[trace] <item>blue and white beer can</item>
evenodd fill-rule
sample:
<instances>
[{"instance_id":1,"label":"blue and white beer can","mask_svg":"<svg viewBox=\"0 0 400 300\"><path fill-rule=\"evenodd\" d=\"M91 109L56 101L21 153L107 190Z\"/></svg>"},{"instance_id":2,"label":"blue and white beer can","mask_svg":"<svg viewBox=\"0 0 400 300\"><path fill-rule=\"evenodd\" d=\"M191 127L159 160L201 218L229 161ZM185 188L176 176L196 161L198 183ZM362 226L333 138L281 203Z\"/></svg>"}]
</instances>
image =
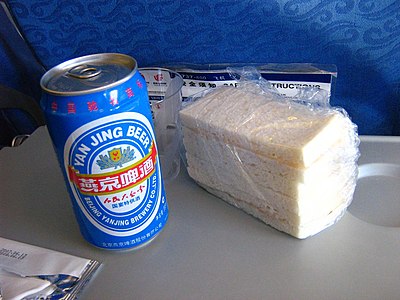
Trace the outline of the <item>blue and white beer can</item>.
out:
<instances>
[{"instance_id":1,"label":"blue and white beer can","mask_svg":"<svg viewBox=\"0 0 400 300\"><path fill-rule=\"evenodd\" d=\"M84 238L97 247L114 250L135 248L147 244L162 230L168 219L168 208L158 155L146 83L138 71L136 61L130 56L114 53L104 53L85 56L73 59L56 66L44 74L40 82L43 90L42 104L45 114L48 128L66 183L72 201L74 212Z\"/></svg>"}]
</instances>

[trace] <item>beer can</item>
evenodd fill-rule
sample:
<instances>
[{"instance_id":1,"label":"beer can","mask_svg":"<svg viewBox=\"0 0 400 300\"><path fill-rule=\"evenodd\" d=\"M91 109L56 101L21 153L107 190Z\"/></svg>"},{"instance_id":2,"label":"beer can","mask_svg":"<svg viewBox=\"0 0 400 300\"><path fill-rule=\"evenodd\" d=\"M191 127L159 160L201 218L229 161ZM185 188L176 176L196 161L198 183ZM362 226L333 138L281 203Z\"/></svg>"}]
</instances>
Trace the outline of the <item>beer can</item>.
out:
<instances>
[{"instance_id":1,"label":"beer can","mask_svg":"<svg viewBox=\"0 0 400 300\"><path fill-rule=\"evenodd\" d=\"M114 250L135 248L144 245L150 241L162 230L168 219L168 208L158 155L153 123L145 80L140 75L135 59L127 55L114 53L104 53L85 56L67 61L56 66L45 73L41 80L43 95L41 102L46 117L47 125L70 195L74 212L84 238L97 247Z\"/></svg>"}]
</instances>

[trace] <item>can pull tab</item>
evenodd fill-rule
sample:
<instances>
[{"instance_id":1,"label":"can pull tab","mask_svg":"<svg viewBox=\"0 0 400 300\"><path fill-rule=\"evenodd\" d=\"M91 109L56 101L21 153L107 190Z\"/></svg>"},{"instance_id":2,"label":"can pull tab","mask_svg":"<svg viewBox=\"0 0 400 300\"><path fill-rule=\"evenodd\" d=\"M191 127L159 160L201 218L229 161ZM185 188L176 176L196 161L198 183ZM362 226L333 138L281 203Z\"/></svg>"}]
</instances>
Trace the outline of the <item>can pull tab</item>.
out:
<instances>
[{"instance_id":1,"label":"can pull tab","mask_svg":"<svg viewBox=\"0 0 400 300\"><path fill-rule=\"evenodd\" d=\"M97 76L101 73L101 69L97 69L97 67L89 65L80 65L72 68L68 71L67 70L67 75L75 78L82 79L88 79Z\"/></svg>"}]
</instances>

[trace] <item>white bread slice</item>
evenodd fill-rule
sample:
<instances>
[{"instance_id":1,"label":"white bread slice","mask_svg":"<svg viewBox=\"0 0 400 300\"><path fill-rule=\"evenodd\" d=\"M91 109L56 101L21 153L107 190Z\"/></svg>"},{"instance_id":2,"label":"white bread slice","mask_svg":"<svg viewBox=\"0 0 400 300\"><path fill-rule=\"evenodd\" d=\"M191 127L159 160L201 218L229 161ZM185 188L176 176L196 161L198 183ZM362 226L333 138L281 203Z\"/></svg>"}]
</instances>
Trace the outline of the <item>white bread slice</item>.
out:
<instances>
[{"instance_id":1,"label":"white bread slice","mask_svg":"<svg viewBox=\"0 0 400 300\"><path fill-rule=\"evenodd\" d=\"M308 223L299 225L290 223L288 219L279 215L279 213L268 208L259 208L252 204L244 201L241 199L236 198L224 192L198 183L201 186L209 192L222 199L228 203L237 207L249 214L280 231L287 233L299 239L304 239L314 235L334 224L343 216L352 199L351 194L347 197L346 201L342 203L328 214L316 219Z\"/></svg>"},{"instance_id":2,"label":"white bread slice","mask_svg":"<svg viewBox=\"0 0 400 300\"><path fill-rule=\"evenodd\" d=\"M262 186L266 186L292 197L296 199L297 188L300 183L313 186L316 184L316 179L321 181L329 177L332 181L336 178L346 178L354 172L356 167L354 163L352 163L349 149L353 149L351 143L341 141L316 161L309 168L296 168L280 163L276 160L261 156L248 150L235 146L223 144L214 138L201 134L197 134L190 129L184 128L185 143L188 156L193 156L200 162L205 162L203 167L207 167L207 162L212 161L214 157L218 157L218 163L216 166L218 173L227 166L228 170L235 174L240 173L253 182ZM345 159L347 155L349 159Z\"/></svg>"},{"instance_id":3,"label":"white bread slice","mask_svg":"<svg viewBox=\"0 0 400 300\"><path fill-rule=\"evenodd\" d=\"M243 148L259 155L268 157L294 167L308 167L316 160L331 148L343 135L343 131L337 128L352 128L351 122L340 113L334 110L327 110L322 113L318 111L312 111L303 105L295 103L282 103L262 95L255 95L232 87L227 87L208 94L198 101L181 110L180 114L182 125L196 132L204 132L219 139L223 143Z\"/></svg>"},{"instance_id":4,"label":"white bread slice","mask_svg":"<svg viewBox=\"0 0 400 300\"><path fill-rule=\"evenodd\" d=\"M355 186L352 177L347 176L346 179L336 180L330 185L326 182L331 182L331 178L317 182L323 184L314 191L312 186L308 186L303 184L299 184L298 189L298 196L294 198L278 192L271 188L258 185L247 178L247 174L239 173L234 173L239 170L234 168L230 170L224 169L212 169L204 167L208 162L201 162L190 156L188 158L189 163L188 170L189 175L196 181L202 185L222 191L235 198L251 204L259 208L263 208L267 207L278 212L281 217L285 217L290 223L300 225L311 221L323 215L327 215L342 203L347 200L347 196L352 196Z\"/></svg>"}]
</instances>

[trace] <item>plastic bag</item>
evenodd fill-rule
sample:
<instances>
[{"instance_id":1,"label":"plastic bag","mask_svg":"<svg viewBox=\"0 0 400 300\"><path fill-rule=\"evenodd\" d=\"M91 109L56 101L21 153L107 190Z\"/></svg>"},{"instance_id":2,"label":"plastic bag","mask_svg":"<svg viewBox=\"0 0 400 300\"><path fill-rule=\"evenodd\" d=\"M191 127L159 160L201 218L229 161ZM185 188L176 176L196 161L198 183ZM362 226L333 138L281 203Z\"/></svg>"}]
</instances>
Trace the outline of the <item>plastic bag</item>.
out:
<instances>
[{"instance_id":1,"label":"plastic bag","mask_svg":"<svg viewBox=\"0 0 400 300\"><path fill-rule=\"evenodd\" d=\"M236 88L230 87L222 87L205 91L191 98L180 112L187 168L190 176L208 191L278 229L299 238L305 238L321 231L339 220L352 200L357 177L357 161L359 156L357 128L343 109L330 107L328 96L309 88L290 99L279 94L255 69L234 70L240 74L240 79Z\"/></svg>"}]
</instances>

